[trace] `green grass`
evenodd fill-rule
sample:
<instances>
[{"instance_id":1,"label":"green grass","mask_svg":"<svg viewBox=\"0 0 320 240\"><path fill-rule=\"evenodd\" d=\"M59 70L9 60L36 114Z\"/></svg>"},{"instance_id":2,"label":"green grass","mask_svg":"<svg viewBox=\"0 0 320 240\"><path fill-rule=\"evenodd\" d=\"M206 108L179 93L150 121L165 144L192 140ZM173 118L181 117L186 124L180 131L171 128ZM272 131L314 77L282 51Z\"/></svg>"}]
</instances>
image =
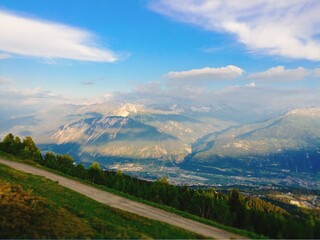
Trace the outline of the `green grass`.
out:
<instances>
[{"instance_id":1,"label":"green grass","mask_svg":"<svg viewBox=\"0 0 320 240\"><path fill-rule=\"evenodd\" d=\"M49 203L56 208L62 209L75 217L93 231L92 235L82 237L86 238L90 237L97 238L159 238L163 239L172 238L184 239L189 238L201 238L201 236L167 224L145 218L104 205L71 190L61 186L55 182L42 177L21 172L0 164L0 180L3 182L9 182L15 185L20 185L25 191L32 190L32 194L44 198ZM64 236L68 239L68 234Z\"/></svg>"},{"instance_id":2,"label":"green grass","mask_svg":"<svg viewBox=\"0 0 320 240\"><path fill-rule=\"evenodd\" d=\"M181 216L198 222L204 223L204 224L219 228L227 231L233 233L246 237L254 239L265 239L268 237L261 235L257 234L249 231L228 226L220 224L216 222L185 212L174 208L169 206L159 204L142 199L122 192L99 185L94 184L90 182L84 181L81 182L91 185L101 190L102 190L127 198L131 200L139 202L170 212ZM79 181L79 179L73 178L74 179L75 179ZM69 177L71 176L67 176L65 177Z\"/></svg>"},{"instance_id":3,"label":"green grass","mask_svg":"<svg viewBox=\"0 0 320 240\"><path fill-rule=\"evenodd\" d=\"M135 201L147 204L148 205L179 215L192 220L196 221L228 231L232 233L238 234L242 236L254 239L265 239L268 237L261 235L257 234L249 231L228 226L220 224L214 221L210 220L188 213L168 206L155 203L118 191L114 189L108 188L101 185L94 184L94 183L73 177L70 176L49 168L47 168L31 160L22 160L14 157L14 156L7 154L4 155L3 152L0 152L0 156L2 156L7 159L13 160L31 165L35 166L65 177L76 180L80 182L97 188L129 199Z\"/></svg>"}]
</instances>

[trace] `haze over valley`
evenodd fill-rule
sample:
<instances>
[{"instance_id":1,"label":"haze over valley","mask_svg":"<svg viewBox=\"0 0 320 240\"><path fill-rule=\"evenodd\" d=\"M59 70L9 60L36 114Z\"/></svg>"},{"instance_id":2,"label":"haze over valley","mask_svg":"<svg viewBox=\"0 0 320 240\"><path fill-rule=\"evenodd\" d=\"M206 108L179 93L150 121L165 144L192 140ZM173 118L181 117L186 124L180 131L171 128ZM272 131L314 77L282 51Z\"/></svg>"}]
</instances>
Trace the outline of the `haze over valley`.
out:
<instances>
[{"instance_id":1,"label":"haze over valley","mask_svg":"<svg viewBox=\"0 0 320 240\"><path fill-rule=\"evenodd\" d=\"M16 124L2 133L13 132L19 135L29 134L34 137L43 151L51 151L62 154L67 153L73 156L75 160L88 166L95 161L99 161L104 169L119 170L138 177L152 180L167 176L171 182L177 184L217 186L246 185L253 186L257 184L264 186L274 185L312 188L318 188L317 175L320 169L319 159L320 117L320 109L316 107L293 109L283 113L274 112L266 114L257 114L247 111L242 112L227 105L215 106L184 106L180 105L162 106L148 106L141 104L108 102L99 104L83 105L61 105L53 109L43 110L33 115L21 117L22 125ZM34 122L29 123L27 118Z\"/></svg>"}]
</instances>

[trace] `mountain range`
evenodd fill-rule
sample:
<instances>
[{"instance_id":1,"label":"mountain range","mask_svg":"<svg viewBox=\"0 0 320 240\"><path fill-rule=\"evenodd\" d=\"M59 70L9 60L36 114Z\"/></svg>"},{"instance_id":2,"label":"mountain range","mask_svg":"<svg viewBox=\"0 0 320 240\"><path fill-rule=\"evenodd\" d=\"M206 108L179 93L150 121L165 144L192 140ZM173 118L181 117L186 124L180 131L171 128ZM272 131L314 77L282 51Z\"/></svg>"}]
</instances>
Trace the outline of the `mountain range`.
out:
<instances>
[{"instance_id":1,"label":"mountain range","mask_svg":"<svg viewBox=\"0 0 320 240\"><path fill-rule=\"evenodd\" d=\"M1 121L1 135L11 132L18 135L32 135L43 151L53 151L57 153L67 153L73 156L76 161L88 164L98 160L104 168L113 168L125 163L130 169L140 165L135 171L146 172L144 166L148 165L154 168L158 167L160 163L168 167L177 167L188 171L218 174L249 175L259 174L269 175L288 172L303 172L318 173L320 169L320 107L293 109L283 113L275 112L263 114L258 114L254 112L237 110L227 105L207 106L182 106L176 105L148 106L130 103L104 103L88 105L63 105L43 110L35 113Z\"/></svg>"},{"instance_id":2,"label":"mountain range","mask_svg":"<svg viewBox=\"0 0 320 240\"><path fill-rule=\"evenodd\" d=\"M108 158L119 158L161 160L169 161L175 163L183 161L184 157L190 153L192 143L207 133L223 129L237 123L233 121L228 121L213 117L208 118L205 113L201 115L198 110L194 116L183 112L170 109L166 110L148 108L142 105L131 104L127 103L117 108L108 108L108 111L101 106L96 105L92 108L85 107L79 108L77 118L81 115L81 118L63 125L51 133L50 143L46 145L56 150L66 148L63 146L73 144L72 148L67 151L82 161L91 161L87 158L103 157Z\"/></svg>"},{"instance_id":3,"label":"mountain range","mask_svg":"<svg viewBox=\"0 0 320 240\"><path fill-rule=\"evenodd\" d=\"M243 169L274 169L286 171L289 170L299 172L320 172L320 108L306 108L304 109L294 109L281 116L273 118L263 122L252 124L246 124L239 127L232 128L218 132L211 133L199 139L193 146L192 153L184 160L184 166L188 168L192 167L215 171L239 167Z\"/></svg>"}]
</instances>

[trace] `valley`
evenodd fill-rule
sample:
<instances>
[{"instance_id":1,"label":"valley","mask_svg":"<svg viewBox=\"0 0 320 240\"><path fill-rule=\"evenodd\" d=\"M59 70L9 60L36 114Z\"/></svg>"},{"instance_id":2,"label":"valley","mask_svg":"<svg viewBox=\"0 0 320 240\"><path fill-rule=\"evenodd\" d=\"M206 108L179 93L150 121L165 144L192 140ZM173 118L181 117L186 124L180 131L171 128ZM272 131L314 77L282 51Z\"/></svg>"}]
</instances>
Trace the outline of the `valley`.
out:
<instances>
[{"instance_id":1,"label":"valley","mask_svg":"<svg viewBox=\"0 0 320 240\"><path fill-rule=\"evenodd\" d=\"M182 107L174 106L150 107L139 104L125 103L107 103L82 106L63 106L62 115L54 117L56 124L51 124L50 118L56 110L42 111L37 122L28 133L34 134L40 148L43 152L52 151L56 153L68 153L78 162L88 166L94 161L98 161L104 169L113 170L120 170L130 175L145 179L152 180L167 176L172 184L196 186L228 186L235 185L252 186L256 185L268 187L277 186L298 187L312 189L319 188L318 176L320 168L320 112L319 108L294 109L282 114L260 116L255 119L250 118L251 122L241 122L237 116L248 114L237 111L232 115L233 108L227 107ZM7 131L17 132L23 135L26 127L22 125L17 125ZM47 132L40 132L43 128ZM20 132L16 129L25 129Z\"/></svg>"}]
</instances>

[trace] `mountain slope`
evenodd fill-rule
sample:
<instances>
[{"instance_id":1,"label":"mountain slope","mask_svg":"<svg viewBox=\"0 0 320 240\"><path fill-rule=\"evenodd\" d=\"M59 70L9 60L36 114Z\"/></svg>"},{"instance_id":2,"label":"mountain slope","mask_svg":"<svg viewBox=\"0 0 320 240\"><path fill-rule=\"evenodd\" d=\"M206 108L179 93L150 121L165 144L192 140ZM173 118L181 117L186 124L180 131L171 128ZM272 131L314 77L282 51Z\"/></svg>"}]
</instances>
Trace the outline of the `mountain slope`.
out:
<instances>
[{"instance_id":1,"label":"mountain slope","mask_svg":"<svg viewBox=\"0 0 320 240\"><path fill-rule=\"evenodd\" d=\"M273 166L277 168L289 169L295 171L308 171L316 172L320 170L320 108L308 108L306 109L299 109L293 110L284 115L261 123L248 125L230 129L219 133L210 134L199 140L194 146L191 154L184 162L185 166L194 164L222 167L236 167L238 165L244 168L250 166L253 168L256 166Z\"/></svg>"},{"instance_id":2,"label":"mountain slope","mask_svg":"<svg viewBox=\"0 0 320 240\"><path fill-rule=\"evenodd\" d=\"M91 194L86 196L70 189L62 186L63 178L59 176L45 171L48 175L44 177L33 175L45 172L38 168L23 164L11 161L2 162L1 158L0 171L1 179L14 185L20 185L24 189L28 191L27 195L32 194L31 198L17 199L19 195L14 191L15 202L9 201L9 203L17 215L0 215L7 225L1 225L0 227L9 227L11 223L12 228L4 231L0 231L0 238L40 238L44 239L75 238L111 239L115 238L130 239L150 238L155 239L165 239L174 237L183 239L190 238L199 238L200 236L183 229L161 222L135 214L108 206L91 199ZM30 204L34 215L34 222L28 222L28 218L33 215L26 213ZM79 191L78 184L82 184L69 179L74 189ZM4 210L9 210L7 204L5 204L6 197L2 198ZM89 193L96 191L102 191L86 185L84 185L90 189ZM10 165L25 172L18 171L2 164ZM20 218L18 222L10 222L15 219L21 213ZM25 201L25 204L15 204L19 201ZM8 195L3 190L0 195ZM25 232L22 226L29 227ZM50 177L56 181L49 180ZM14 188L8 190L13 192ZM105 199L111 199L106 196ZM32 172L32 174L25 173Z\"/></svg>"},{"instance_id":3,"label":"mountain slope","mask_svg":"<svg viewBox=\"0 0 320 240\"><path fill-rule=\"evenodd\" d=\"M111 117L99 118L94 118L84 119L62 127L52 136L56 139L58 144L70 143L70 142L79 144L79 154L85 153L96 154L107 156L129 157L136 158L161 158L167 156L167 149L171 148L171 152L177 155L185 153L183 152L173 152L175 148L181 149L181 144L176 137L162 132L156 128L126 117L110 116Z\"/></svg>"},{"instance_id":4,"label":"mountain slope","mask_svg":"<svg viewBox=\"0 0 320 240\"><path fill-rule=\"evenodd\" d=\"M150 206L144 203L137 202L94 187L38 168L33 166L6 160L0 158L0 172L4 179L13 181L14 182L18 181L22 186L32 187L36 193L49 199L54 202L63 206L77 215L87 219L95 230L101 231L101 235L95 236L97 238L122 238L126 239L141 238L152 238L161 239L178 238L176 239L197 238L204 236L215 238L243 238L242 236L208 225ZM6 166L12 167L25 172L19 172ZM26 172L34 174L32 175L26 174Z\"/></svg>"},{"instance_id":5,"label":"mountain slope","mask_svg":"<svg viewBox=\"0 0 320 240\"><path fill-rule=\"evenodd\" d=\"M204 107L185 107L184 110L158 106L145 106L141 104L109 102L100 104L82 105L74 105L68 104L56 106L52 106L37 112L6 119L1 121L0 136L6 136L9 132L22 136L32 135L38 143L42 151L53 151L57 153L69 153L78 161L88 164L97 160L107 168L113 168L119 163L127 162L131 164L132 162L139 163L143 162L143 167L147 164L152 167L154 160L161 165L170 166L182 161L191 151L191 146L196 140L209 132L217 131L239 123L232 120L221 119L207 115L216 109Z\"/></svg>"},{"instance_id":6,"label":"mountain slope","mask_svg":"<svg viewBox=\"0 0 320 240\"><path fill-rule=\"evenodd\" d=\"M122 106L107 108L98 105L82 107L78 110L79 115L72 121L62 126L57 130L53 132L51 143L40 146L45 150L49 149L59 152L65 151L72 155L78 160L85 162L95 161L98 157L104 161L106 158L121 159L149 159L170 161L174 163L182 161L186 155L191 152L191 144L197 139L210 132L226 128L233 123L213 118L202 120L177 112L148 108L142 105L124 104Z\"/></svg>"}]
</instances>

